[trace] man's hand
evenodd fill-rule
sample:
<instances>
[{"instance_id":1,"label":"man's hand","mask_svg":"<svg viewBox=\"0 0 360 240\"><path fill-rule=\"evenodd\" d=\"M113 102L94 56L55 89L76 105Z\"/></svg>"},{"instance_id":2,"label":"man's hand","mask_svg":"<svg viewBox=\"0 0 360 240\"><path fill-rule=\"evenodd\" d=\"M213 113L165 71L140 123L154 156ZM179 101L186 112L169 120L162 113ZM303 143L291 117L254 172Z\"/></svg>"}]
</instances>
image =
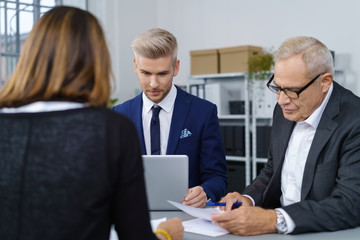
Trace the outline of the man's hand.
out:
<instances>
[{"instance_id":1,"label":"man's hand","mask_svg":"<svg viewBox=\"0 0 360 240\"><path fill-rule=\"evenodd\" d=\"M241 206L241 207L233 210L218 214L212 216L213 223L225 229L231 233L237 235L241 235L245 236L250 235L256 235L268 233L275 233L276 231L275 226L277 219L275 210L268 210L258 207Z\"/></svg>"},{"instance_id":2,"label":"man's hand","mask_svg":"<svg viewBox=\"0 0 360 240\"><path fill-rule=\"evenodd\" d=\"M186 195L184 200L182 203L182 204L194 207L200 208L205 207L207 200L206 194L201 186L198 186L188 189L187 195Z\"/></svg>"},{"instance_id":3,"label":"man's hand","mask_svg":"<svg viewBox=\"0 0 360 240\"><path fill-rule=\"evenodd\" d=\"M237 192L231 192L233 193L229 193L223 198L222 198L220 202L225 202L226 204L226 206L225 207L221 207L221 210L229 211L232 209L232 205L237 202L242 202L242 206L252 206L253 204L250 198L243 196Z\"/></svg>"}]
</instances>

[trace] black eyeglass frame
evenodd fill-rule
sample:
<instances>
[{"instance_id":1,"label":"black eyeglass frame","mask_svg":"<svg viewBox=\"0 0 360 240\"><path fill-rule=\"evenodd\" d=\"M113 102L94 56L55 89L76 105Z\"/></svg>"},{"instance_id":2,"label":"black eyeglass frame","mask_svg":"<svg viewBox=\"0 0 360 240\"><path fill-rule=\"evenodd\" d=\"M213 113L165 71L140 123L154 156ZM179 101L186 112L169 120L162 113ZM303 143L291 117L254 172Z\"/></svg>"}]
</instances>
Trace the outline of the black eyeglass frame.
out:
<instances>
[{"instance_id":1,"label":"black eyeglass frame","mask_svg":"<svg viewBox=\"0 0 360 240\"><path fill-rule=\"evenodd\" d=\"M290 90L286 88L276 87L278 86L271 85L269 84L273 81L274 77L274 73L272 76L269 81L268 81L266 85L270 91L278 95L279 95L282 90L289 98L295 99L299 98L300 93L307 89L310 85L322 75L326 73L326 72L319 74L303 87L300 90L296 91ZM293 92L297 94L297 96L296 98L290 97L287 93L287 91Z\"/></svg>"}]
</instances>

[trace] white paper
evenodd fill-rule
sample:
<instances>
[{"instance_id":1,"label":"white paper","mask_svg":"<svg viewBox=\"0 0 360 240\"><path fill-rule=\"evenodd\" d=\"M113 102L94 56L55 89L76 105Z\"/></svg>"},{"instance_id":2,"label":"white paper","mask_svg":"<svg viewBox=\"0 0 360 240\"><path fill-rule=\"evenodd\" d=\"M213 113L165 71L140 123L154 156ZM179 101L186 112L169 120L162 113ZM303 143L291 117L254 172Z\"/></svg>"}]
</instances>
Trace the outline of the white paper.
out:
<instances>
[{"instance_id":1,"label":"white paper","mask_svg":"<svg viewBox=\"0 0 360 240\"><path fill-rule=\"evenodd\" d=\"M184 231L188 232L205 235L208 236L215 237L223 235L228 234L228 231L218 226L213 224L210 221L203 219L198 218L196 219L185 221L183 221Z\"/></svg>"},{"instance_id":2,"label":"white paper","mask_svg":"<svg viewBox=\"0 0 360 240\"><path fill-rule=\"evenodd\" d=\"M196 208L188 206L175 202L169 200L167 201L176 207L192 216L210 221L211 221L211 216L215 214L224 212L218 207L202 208Z\"/></svg>"},{"instance_id":3,"label":"white paper","mask_svg":"<svg viewBox=\"0 0 360 240\"><path fill-rule=\"evenodd\" d=\"M176 207L192 216L197 217L197 219L189 220L187 221L183 221L184 231L189 232L210 236L214 237L224 235L229 232L216 225L212 224L211 219L212 215L223 212L219 207L201 208L196 208L188 206L175 202L169 200L167 201Z\"/></svg>"},{"instance_id":4,"label":"white paper","mask_svg":"<svg viewBox=\"0 0 360 240\"><path fill-rule=\"evenodd\" d=\"M163 218L151 220L151 223L152 231L155 232L157 228L160 223L165 221L168 219L165 217Z\"/></svg>"},{"instance_id":5,"label":"white paper","mask_svg":"<svg viewBox=\"0 0 360 240\"><path fill-rule=\"evenodd\" d=\"M155 232L157 228L160 223L165 221L168 219L165 217L163 218L151 220L151 223L152 231ZM116 232L114 228L114 225L112 225L110 233L110 237L109 240L118 240L118 237Z\"/></svg>"}]
</instances>

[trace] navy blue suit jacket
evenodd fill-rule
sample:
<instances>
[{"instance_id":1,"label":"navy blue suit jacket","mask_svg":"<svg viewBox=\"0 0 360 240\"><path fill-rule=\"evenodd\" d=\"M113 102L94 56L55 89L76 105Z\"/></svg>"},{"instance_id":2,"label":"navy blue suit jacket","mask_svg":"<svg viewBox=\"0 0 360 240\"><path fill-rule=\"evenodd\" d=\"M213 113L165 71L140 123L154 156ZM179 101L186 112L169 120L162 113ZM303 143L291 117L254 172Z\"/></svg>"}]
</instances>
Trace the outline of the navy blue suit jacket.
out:
<instances>
[{"instance_id":1,"label":"navy blue suit jacket","mask_svg":"<svg viewBox=\"0 0 360 240\"><path fill-rule=\"evenodd\" d=\"M216 105L192 95L177 87L177 92L170 129L166 154L169 155L187 155L189 158L189 188L196 186L202 186L207 195L214 201L218 201L226 193L227 183L227 173L224 146L218 120ZM142 93L134 98L114 107L113 110L130 118L136 126L143 154L146 154L142 123L142 109L143 103ZM191 135L183 137L186 130L190 131Z\"/></svg>"}]
</instances>

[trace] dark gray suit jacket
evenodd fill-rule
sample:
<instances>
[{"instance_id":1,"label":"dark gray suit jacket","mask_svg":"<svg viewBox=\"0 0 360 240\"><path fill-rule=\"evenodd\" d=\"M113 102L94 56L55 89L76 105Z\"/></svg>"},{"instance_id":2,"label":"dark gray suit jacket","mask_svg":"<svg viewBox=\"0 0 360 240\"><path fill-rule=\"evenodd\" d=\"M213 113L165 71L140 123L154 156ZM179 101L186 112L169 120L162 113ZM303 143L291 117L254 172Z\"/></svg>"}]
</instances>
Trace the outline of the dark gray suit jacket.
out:
<instances>
[{"instance_id":1,"label":"dark gray suit jacket","mask_svg":"<svg viewBox=\"0 0 360 240\"><path fill-rule=\"evenodd\" d=\"M331 231L359 226L360 222L360 98L334 82L334 89L322 116L317 129L306 161L301 192L301 201L283 208L295 222L296 226L293 233L320 231ZM281 187L281 171L287 146L295 123L285 119L280 106L276 105L274 112L272 134L268 162L257 178L244 190L243 194L249 194L255 201L256 205L266 208L273 208L280 207Z\"/></svg>"}]
</instances>

